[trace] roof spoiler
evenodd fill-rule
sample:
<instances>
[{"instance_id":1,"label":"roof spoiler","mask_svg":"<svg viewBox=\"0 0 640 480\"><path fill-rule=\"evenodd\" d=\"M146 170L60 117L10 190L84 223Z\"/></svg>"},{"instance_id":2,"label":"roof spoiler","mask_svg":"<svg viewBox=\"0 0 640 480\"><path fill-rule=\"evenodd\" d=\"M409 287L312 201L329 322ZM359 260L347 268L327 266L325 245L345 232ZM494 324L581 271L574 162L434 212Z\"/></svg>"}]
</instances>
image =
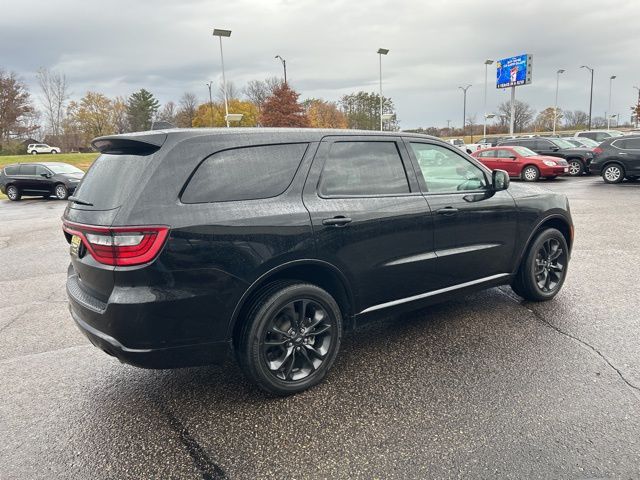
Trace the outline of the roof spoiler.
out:
<instances>
[{"instance_id":1,"label":"roof spoiler","mask_svg":"<svg viewBox=\"0 0 640 480\"><path fill-rule=\"evenodd\" d=\"M167 133L156 131L152 133L147 132L119 135L98 137L91 142L93 148L104 154L127 154L146 155L154 153L161 148L167 137Z\"/></svg>"}]
</instances>

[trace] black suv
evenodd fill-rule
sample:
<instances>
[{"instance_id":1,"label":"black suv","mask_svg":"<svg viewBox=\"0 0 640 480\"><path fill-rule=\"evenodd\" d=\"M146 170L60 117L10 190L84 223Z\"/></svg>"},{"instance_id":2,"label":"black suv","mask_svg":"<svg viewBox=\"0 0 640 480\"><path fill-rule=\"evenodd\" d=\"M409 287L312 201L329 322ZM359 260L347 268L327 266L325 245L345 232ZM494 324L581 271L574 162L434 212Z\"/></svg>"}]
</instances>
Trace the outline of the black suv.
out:
<instances>
[{"instance_id":1,"label":"black suv","mask_svg":"<svg viewBox=\"0 0 640 480\"><path fill-rule=\"evenodd\" d=\"M640 176L640 135L631 135L622 137L614 137L603 141L600 146L594 149L595 157L590 166L591 173L601 174L606 183L620 183L626 178L632 181L637 180Z\"/></svg>"},{"instance_id":2,"label":"black suv","mask_svg":"<svg viewBox=\"0 0 640 480\"><path fill-rule=\"evenodd\" d=\"M540 155L553 156L565 159L569 166L569 175L574 176L578 176L589 172L589 165L593 158L594 154L593 149L576 147L562 138L552 138L532 137L530 138L521 138L506 140L499 143L499 146L521 146L526 147Z\"/></svg>"},{"instance_id":3,"label":"black suv","mask_svg":"<svg viewBox=\"0 0 640 480\"><path fill-rule=\"evenodd\" d=\"M435 138L416 134L303 129L201 129L158 131L98 138L92 144L101 152L64 212L63 227L70 249L67 289L72 317L92 343L122 361L147 368L167 368L221 362L231 349L248 377L267 391L278 394L296 393L321 381L335 360L344 330L370 319L456 297L476 290L509 283L524 298L537 301L553 299L565 280L574 229L566 196L521 185L509 186L508 174L500 170L491 171L455 147Z\"/></svg>"},{"instance_id":4,"label":"black suv","mask_svg":"<svg viewBox=\"0 0 640 480\"><path fill-rule=\"evenodd\" d=\"M59 200L65 200L76 188L84 176L83 171L69 164L53 162L44 162L40 163L24 163L9 165L0 170L0 191L13 201L18 201L23 196L41 196L47 198L54 194Z\"/></svg>"}]
</instances>

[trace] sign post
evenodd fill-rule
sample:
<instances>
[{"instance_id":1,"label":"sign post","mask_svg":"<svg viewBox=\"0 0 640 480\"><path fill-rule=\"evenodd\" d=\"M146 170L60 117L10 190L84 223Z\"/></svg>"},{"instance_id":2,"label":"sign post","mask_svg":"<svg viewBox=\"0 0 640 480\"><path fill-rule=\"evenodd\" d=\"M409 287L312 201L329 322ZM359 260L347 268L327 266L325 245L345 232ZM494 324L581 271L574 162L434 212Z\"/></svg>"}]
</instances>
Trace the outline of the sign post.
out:
<instances>
[{"instance_id":1,"label":"sign post","mask_svg":"<svg viewBox=\"0 0 640 480\"><path fill-rule=\"evenodd\" d=\"M510 135L514 135L515 121L515 87L530 84L532 77L532 55L522 54L524 55L515 56L496 61L496 88L511 88L510 113Z\"/></svg>"}]
</instances>

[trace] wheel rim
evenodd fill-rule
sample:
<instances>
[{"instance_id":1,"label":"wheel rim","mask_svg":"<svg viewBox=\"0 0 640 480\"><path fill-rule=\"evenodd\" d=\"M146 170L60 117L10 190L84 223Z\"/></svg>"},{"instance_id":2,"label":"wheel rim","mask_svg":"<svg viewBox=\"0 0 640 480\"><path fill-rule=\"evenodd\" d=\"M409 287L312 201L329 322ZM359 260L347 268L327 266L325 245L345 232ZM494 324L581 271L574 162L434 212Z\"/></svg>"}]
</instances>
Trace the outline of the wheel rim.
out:
<instances>
[{"instance_id":1,"label":"wheel rim","mask_svg":"<svg viewBox=\"0 0 640 480\"><path fill-rule=\"evenodd\" d=\"M621 176L622 173L619 167L615 166L611 166L606 168L604 174L606 179L613 182L618 181Z\"/></svg>"},{"instance_id":2,"label":"wheel rim","mask_svg":"<svg viewBox=\"0 0 640 480\"><path fill-rule=\"evenodd\" d=\"M12 200L14 200L16 197L17 199L17 189L14 187L9 187L7 190L7 196Z\"/></svg>"},{"instance_id":3,"label":"wheel rim","mask_svg":"<svg viewBox=\"0 0 640 480\"><path fill-rule=\"evenodd\" d=\"M575 161L569 163L569 173L572 175L577 175L579 174L581 170L581 166L579 162Z\"/></svg>"},{"instance_id":4,"label":"wheel rim","mask_svg":"<svg viewBox=\"0 0 640 480\"><path fill-rule=\"evenodd\" d=\"M56 196L61 199L63 199L66 195L66 190L64 186L60 185L56 187Z\"/></svg>"},{"instance_id":5,"label":"wheel rim","mask_svg":"<svg viewBox=\"0 0 640 480\"><path fill-rule=\"evenodd\" d=\"M535 180L537 173L535 169L530 167L530 168L525 169L524 175L526 180Z\"/></svg>"},{"instance_id":6,"label":"wheel rim","mask_svg":"<svg viewBox=\"0 0 640 480\"><path fill-rule=\"evenodd\" d=\"M289 303L279 310L270 320L261 344L262 355L268 369L273 376L282 381L293 382L305 379L314 373L325 361L332 346L334 325L332 318L325 308L317 302L309 299L299 299Z\"/></svg>"},{"instance_id":7,"label":"wheel rim","mask_svg":"<svg viewBox=\"0 0 640 480\"><path fill-rule=\"evenodd\" d=\"M559 240L551 238L545 241L538 251L534 261L534 272L536 284L541 291L545 293L550 293L556 290L559 286L564 276L566 267L566 253L563 249Z\"/></svg>"}]
</instances>

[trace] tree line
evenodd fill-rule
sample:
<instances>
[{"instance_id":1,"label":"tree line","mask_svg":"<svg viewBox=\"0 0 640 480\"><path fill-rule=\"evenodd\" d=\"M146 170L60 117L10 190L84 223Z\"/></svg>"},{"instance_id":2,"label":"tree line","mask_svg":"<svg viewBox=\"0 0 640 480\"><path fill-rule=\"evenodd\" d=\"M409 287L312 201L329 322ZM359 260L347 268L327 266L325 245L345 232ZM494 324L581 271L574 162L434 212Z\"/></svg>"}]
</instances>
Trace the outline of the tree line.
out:
<instances>
[{"instance_id":1,"label":"tree line","mask_svg":"<svg viewBox=\"0 0 640 480\"><path fill-rule=\"evenodd\" d=\"M14 73L0 69L0 154L25 153L24 139L32 139L60 147L65 151L88 151L91 139L99 136L149 130L158 125L185 128L222 127L226 125L225 116L224 91L221 87L202 102L193 92L186 92L175 102L171 100L162 105L152 92L143 88L126 96L109 97L101 92L87 91L81 98L72 100L68 81L63 73L41 68L37 73L38 95L32 95L26 83ZM343 95L337 103L318 98L300 99L300 94L276 76L261 80L251 80L243 89L237 89L233 83L227 83L228 113L242 114L242 120L234 125L244 127L284 127L345 129L350 128L378 130L380 123L380 99L379 94L361 91ZM395 108L391 98L383 97L383 113L393 113ZM395 116L384 124L386 130L396 130L400 127Z\"/></svg>"}]
</instances>

